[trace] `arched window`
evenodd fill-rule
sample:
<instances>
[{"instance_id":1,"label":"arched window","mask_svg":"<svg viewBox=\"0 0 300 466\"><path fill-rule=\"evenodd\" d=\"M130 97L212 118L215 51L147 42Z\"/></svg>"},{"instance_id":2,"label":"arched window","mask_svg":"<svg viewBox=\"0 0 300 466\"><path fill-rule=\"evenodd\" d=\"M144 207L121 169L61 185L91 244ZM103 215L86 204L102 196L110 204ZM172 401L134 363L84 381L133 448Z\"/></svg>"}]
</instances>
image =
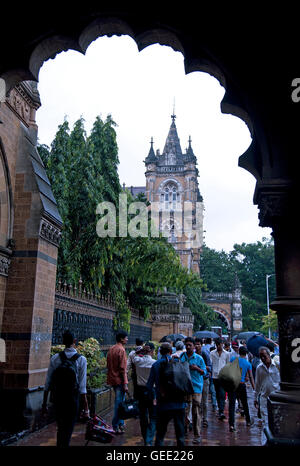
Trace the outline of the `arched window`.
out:
<instances>
[{"instance_id":1,"label":"arched window","mask_svg":"<svg viewBox=\"0 0 300 466\"><path fill-rule=\"evenodd\" d=\"M161 194L161 203L164 210L177 210L180 206L180 195L177 187L174 183L170 182L164 186L163 191Z\"/></svg>"}]
</instances>

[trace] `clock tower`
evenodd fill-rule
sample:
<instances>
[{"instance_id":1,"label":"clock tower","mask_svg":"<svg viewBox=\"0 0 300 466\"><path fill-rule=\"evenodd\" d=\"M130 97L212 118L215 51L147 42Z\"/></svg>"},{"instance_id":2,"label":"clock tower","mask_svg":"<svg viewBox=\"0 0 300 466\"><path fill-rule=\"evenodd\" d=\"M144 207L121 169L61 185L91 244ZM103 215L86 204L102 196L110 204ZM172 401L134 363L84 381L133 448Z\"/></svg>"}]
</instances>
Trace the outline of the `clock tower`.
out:
<instances>
[{"instance_id":1,"label":"clock tower","mask_svg":"<svg viewBox=\"0 0 300 466\"><path fill-rule=\"evenodd\" d=\"M172 121L163 151L154 151L154 143L151 137L149 154L144 161L146 169L146 188L145 193L148 200L157 210L157 222L159 229L178 252L182 265L195 272L200 273L199 263L201 246L203 241L203 199L199 190L197 160L192 148L190 136L185 153L182 152L175 122L176 117L173 112Z\"/></svg>"}]
</instances>

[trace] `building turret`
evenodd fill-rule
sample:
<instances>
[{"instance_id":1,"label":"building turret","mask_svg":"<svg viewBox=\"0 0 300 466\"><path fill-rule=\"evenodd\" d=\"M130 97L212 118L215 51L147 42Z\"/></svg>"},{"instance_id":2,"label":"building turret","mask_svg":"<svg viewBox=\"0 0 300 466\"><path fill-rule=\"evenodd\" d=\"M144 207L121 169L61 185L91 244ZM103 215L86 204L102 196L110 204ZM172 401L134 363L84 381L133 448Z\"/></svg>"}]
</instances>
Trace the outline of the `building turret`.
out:
<instances>
[{"instance_id":1,"label":"building turret","mask_svg":"<svg viewBox=\"0 0 300 466\"><path fill-rule=\"evenodd\" d=\"M151 143L150 141L151 146L148 155L144 161L144 162L146 165L151 164L156 164L157 162L157 158L154 152L153 145L153 138L151 138Z\"/></svg>"}]
</instances>

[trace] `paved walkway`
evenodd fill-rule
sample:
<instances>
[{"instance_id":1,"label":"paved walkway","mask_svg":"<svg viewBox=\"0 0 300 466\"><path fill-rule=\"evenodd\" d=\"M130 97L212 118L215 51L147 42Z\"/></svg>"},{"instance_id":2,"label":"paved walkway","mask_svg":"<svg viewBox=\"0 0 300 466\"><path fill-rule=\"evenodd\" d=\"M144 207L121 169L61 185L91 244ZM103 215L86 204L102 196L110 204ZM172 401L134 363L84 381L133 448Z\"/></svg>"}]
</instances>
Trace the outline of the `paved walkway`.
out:
<instances>
[{"instance_id":1,"label":"paved walkway","mask_svg":"<svg viewBox=\"0 0 300 466\"><path fill-rule=\"evenodd\" d=\"M226 420L220 421L216 415L212 410L210 402L209 405L208 418L209 426L202 429L202 443L198 446L260 446L261 430L261 423L257 416L257 412L253 405L254 397L253 391L250 385L247 388L250 413L254 420L254 424L250 427L246 426L245 418L236 413L236 425L237 431L233 433L229 433L228 420L228 402L226 402L225 410ZM111 444L102 444L95 442L89 442L88 446L132 446L143 447L143 441L140 432L139 419L131 419L126 421L126 433L115 436ZM56 446L56 424L52 423L42 429L27 436L12 444L12 446ZM75 427L70 446L85 446L85 424L78 423ZM173 423L170 423L165 439L164 446L176 446L176 440ZM192 442L193 436L191 432L186 439L186 446L195 447ZM112 411L104 417L111 424L112 415Z\"/></svg>"}]
</instances>

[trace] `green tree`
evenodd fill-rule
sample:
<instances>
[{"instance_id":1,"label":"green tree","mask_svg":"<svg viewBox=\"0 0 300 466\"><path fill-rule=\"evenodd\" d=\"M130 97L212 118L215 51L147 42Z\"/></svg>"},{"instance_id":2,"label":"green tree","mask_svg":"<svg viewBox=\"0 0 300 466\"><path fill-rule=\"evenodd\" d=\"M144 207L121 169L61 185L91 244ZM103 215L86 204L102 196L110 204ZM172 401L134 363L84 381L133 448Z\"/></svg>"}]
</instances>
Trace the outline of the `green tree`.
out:
<instances>
[{"instance_id":1,"label":"green tree","mask_svg":"<svg viewBox=\"0 0 300 466\"><path fill-rule=\"evenodd\" d=\"M229 256L235 265L239 279L242 285L243 294L250 298L251 298L262 304L266 303L266 274L275 274L274 245L272 237L271 239L262 238L262 241L258 241L250 244L242 243L241 245L235 244L234 247ZM273 277L269 281L269 288L270 302L275 296L275 281Z\"/></svg>"},{"instance_id":2,"label":"green tree","mask_svg":"<svg viewBox=\"0 0 300 466\"><path fill-rule=\"evenodd\" d=\"M234 286L235 276L235 265L228 254L224 251L218 251L209 248L205 245L203 245L200 257L200 274L206 284L208 292L223 292L225 291L230 292Z\"/></svg>"},{"instance_id":3,"label":"green tree","mask_svg":"<svg viewBox=\"0 0 300 466\"><path fill-rule=\"evenodd\" d=\"M270 327L271 332L278 332L278 324L277 313L271 309L270 308L269 315L265 315L262 319L263 325L261 328L262 332L268 334Z\"/></svg>"},{"instance_id":4,"label":"green tree","mask_svg":"<svg viewBox=\"0 0 300 466\"><path fill-rule=\"evenodd\" d=\"M45 167L46 168L47 168L48 162L48 160L50 156L50 150L49 146L48 146L44 144L39 144L38 142L37 147L37 149L40 156Z\"/></svg>"},{"instance_id":5,"label":"green tree","mask_svg":"<svg viewBox=\"0 0 300 466\"><path fill-rule=\"evenodd\" d=\"M102 176L102 187L101 192L104 201L112 202L116 207L119 201L118 196L121 191L121 187L118 174L118 168L119 162L118 153L118 149L115 130L116 124L109 114L104 122L98 115L95 121L90 135L88 139L88 149L90 154L94 161L95 167L95 176Z\"/></svg>"},{"instance_id":6,"label":"green tree","mask_svg":"<svg viewBox=\"0 0 300 466\"><path fill-rule=\"evenodd\" d=\"M51 146L49 153L47 157L43 157L46 170L50 181L53 194L57 202L59 212L63 221L62 232L62 236L58 253L58 268L57 275L63 280L68 280L68 272L66 269L66 265L68 262L68 255L69 247L68 243L69 239L67 234L69 226L69 220L68 216L69 208L68 202L69 182L69 176L68 169L70 153L70 142L69 125L66 119L59 127ZM39 145L38 150L40 154L45 154L46 146L44 145Z\"/></svg>"}]
</instances>

